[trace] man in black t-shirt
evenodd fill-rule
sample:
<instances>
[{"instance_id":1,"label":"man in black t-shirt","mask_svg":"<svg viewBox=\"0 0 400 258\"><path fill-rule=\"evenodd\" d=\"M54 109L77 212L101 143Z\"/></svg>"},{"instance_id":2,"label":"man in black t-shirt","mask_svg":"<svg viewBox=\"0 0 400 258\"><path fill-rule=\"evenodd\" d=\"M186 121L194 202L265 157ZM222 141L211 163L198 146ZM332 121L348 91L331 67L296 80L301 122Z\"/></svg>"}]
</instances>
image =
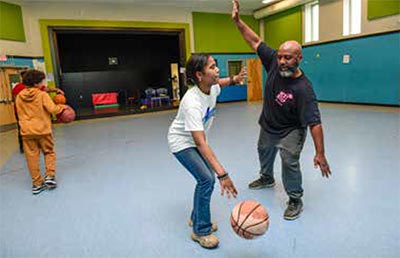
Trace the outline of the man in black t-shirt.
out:
<instances>
[{"instance_id":1,"label":"man in black t-shirt","mask_svg":"<svg viewBox=\"0 0 400 258\"><path fill-rule=\"evenodd\" d=\"M284 42L277 52L264 44L256 33L239 18L239 1L233 0L232 18L246 42L258 54L267 73L268 78L265 87L263 109L259 121L261 127L258 143L258 151L261 168L260 173L260 178L249 184L249 189L257 189L275 186L273 169L274 161L278 150L282 161L282 179L285 190L289 197L288 206L284 213L284 218L290 220L298 218L302 210L303 203L301 199L303 195L302 178L299 161L307 131L308 126L314 142L316 153L314 159L314 166L320 168L323 177L329 177L331 172L324 153L323 133L317 100L310 81L299 67L302 57L301 45L295 41Z\"/></svg>"}]
</instances>

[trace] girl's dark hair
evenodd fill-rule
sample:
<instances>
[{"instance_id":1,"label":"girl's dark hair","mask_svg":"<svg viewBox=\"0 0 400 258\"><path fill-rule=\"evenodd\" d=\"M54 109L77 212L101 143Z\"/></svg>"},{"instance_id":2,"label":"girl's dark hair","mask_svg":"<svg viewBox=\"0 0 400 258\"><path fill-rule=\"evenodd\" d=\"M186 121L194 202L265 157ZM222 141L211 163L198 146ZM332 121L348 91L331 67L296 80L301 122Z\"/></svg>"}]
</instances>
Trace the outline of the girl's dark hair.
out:
<instances>
[{"instance_id":1,"label":"girl's dark hair","mask_svg":"<svg viewBox=\"0 0 400 258\"><path fill-rule=\"evenodd\" d=\"M204 71L204 68L207 64L208 60L210 56L211 55L203 53L200 53L196 54L192 54L188 61L187 60L186 69L186 80L187 84L192 85L198 85L198 80L196 76L196 72L200 72Z\"/></svg>"},{"instance_id":2,"label":"girl's dark hair","mask_svg":"<svg viewBox=\"0 0 400 258\"><path fill-rule=\"evenodd\" d=\"M29 70L25 72L22 78L23 82L22 83L26 86L31 87L38 83L42 82L45 78L45 74L43 72L36 70Z\"/></svg>"}]
</instances>

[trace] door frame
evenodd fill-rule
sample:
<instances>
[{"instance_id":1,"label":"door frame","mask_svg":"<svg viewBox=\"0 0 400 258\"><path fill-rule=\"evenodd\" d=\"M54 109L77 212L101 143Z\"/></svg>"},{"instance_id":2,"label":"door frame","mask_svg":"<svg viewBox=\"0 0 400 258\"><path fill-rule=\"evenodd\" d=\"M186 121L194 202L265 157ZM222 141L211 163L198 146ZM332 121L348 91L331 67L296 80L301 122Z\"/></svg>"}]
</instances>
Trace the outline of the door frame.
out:
<instances>
[{"instance_id":1,"label":"door frame","mask_svg":"<svg viewBox=\"0 0 400 258\"><path fill-rule=\"evenodd\" d=\"M78 27L74 26L48 26L48 31L50 51L55 87L59 87L62 83L62 76L63 72L61 68L61 64L60 59L58 46L57 33L66 32L73 34L74 33L94 33L92 32L108 34L109 33L116 34L114 33L144 35L142 34L159 35L173 35L178 36L179 48L180 52L179 63L180 67L184 67L186 62L187 57L186 40L185 29L177 28L123 28L117 27L113 28L103 27L88 27L82 26ZM181 82L180 84L181 93L184 85Z\"/></svg>"}]
</instances>

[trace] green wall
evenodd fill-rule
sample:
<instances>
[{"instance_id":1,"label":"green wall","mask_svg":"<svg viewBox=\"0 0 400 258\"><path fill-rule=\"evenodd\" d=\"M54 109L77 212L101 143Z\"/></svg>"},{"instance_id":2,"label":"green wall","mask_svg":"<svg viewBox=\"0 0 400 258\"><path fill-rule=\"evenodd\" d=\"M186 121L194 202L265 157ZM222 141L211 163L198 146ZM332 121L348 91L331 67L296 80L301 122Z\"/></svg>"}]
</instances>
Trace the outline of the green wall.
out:
<instances>
[{"instance_id":1,"label":"green wall","mask_svg":"<svg viewBox=\"0 0 400 258\"><path fill-rule=\"evenodd\" d=\"M196 12L192 12L193 22L194 44L195 52L220 53L246 53L253 52L251 48L245 42L236 26L231 19L231 14L208 13ZM250 15L241 15L241 19L245 22L259 35L259 22Z\"/></svg>"},{"instance_id":2,"label":"green wall","mask_svg":"<svg viewBox=\"0 0 400 258\"><path fill-rule=\"evenodd\" d=\"M374 19L387 16L398 14L400 13L400 0L368 0L368 19Z\"/></svg>"},{"instance_id":3,"label":"green wall","mask_svg":"<svg viewBox=\"0 0 400 258\"><path fill-rule=\"evenodd\" d=\"M25 35L23 23L22 13L21 6L17 5L0 1L0 39L10 40L21 41L25 42Z\"/></svg>"},{"instance_id":4,"label":"green wall","mask_svg":"<svg viewBox=\"0 0 400 258\"><path fill-rule=\"evenodd\" d=\"M267 45L275 49L279 48L280 44L287 40L297 40L301 45L302 41L302 6L293 8L286 11L282 12L266 17L264 21L264 38Z\"/></svg>"}]
</instances>

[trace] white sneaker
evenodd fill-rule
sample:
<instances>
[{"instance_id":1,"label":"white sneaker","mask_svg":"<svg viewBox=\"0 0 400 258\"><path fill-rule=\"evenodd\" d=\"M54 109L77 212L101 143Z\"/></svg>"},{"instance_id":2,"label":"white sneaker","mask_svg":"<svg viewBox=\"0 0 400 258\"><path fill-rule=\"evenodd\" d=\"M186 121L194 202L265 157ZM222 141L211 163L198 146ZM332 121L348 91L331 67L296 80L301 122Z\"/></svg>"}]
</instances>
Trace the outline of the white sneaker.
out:
<instances>
[{"instance_id":1,"label":"white sneaker","mask_svg":"<svg viewBox=\"0 0 400 258\"><path fill-rule=\"evenodd\" d=\"M212 249L217 247L219 243L219 238L211 234L206 236L199 236L192 232L191 235L191 239L194 241L199 243L203 248Z\"/></svg>"}]
</instances>

